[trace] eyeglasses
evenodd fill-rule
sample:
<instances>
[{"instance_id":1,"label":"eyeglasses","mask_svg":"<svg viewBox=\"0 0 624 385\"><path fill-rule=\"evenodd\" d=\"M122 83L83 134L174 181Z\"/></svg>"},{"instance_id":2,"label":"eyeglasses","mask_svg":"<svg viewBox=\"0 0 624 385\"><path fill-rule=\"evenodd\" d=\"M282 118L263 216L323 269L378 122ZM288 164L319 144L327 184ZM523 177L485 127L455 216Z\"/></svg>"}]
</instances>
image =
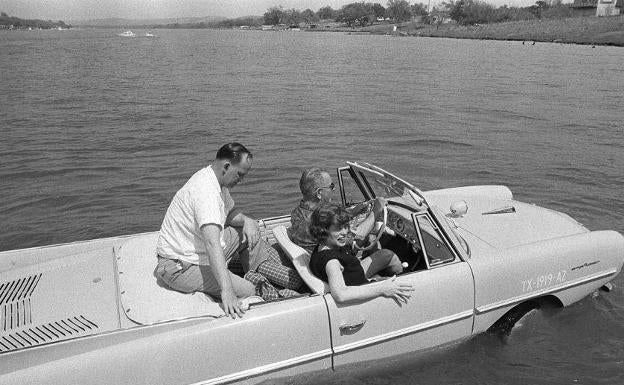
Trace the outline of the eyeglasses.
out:
<instances>
[{"instance_id":1,"label":"eyeglasses","mask_svg":"<svg viewBox=\"0 0 624 385\"><path fill-rule=\"evenodd\" d=\"M329 191L334 191L336 186L335 185L333 182L328 186L317 187L317 191L325 188L331 190Z\"/></svg>"}]
</instances>

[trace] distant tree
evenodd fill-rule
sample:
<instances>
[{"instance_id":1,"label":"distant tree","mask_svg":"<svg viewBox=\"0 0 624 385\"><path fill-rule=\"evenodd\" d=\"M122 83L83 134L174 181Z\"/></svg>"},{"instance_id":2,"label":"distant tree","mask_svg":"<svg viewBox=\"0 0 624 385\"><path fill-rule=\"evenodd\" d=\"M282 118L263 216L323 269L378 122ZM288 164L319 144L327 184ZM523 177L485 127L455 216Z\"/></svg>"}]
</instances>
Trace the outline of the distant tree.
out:
<instances>
[{"instance_id":1,"label":"distant tree","mask_svg":"<svg viewBox=\"0 0 624 385\"><path fill-rule=\"evenodd\" d=\"M496 9L494 6L478 0L461 0L454 2L452 0L447 3L443 3L448 7L450 17L459 24L466 25L472 25L476 24L498 22L509 20L527 19L526 15L516 12L511 12L507 9L503 8Z\"/></svg>"},{"instance_id":2,"label":"distant tree","mask_svg":"<svg viewBox=\"0 0 624 385\"><path fill-rule=\"evenodd\" d=\"M388 0L386 11L386 15L392 19L396 22L401 22L410 20L412 15L411 10L410 4L405 0Z\"/></svg>"},{"instance_id":3,"label":"distant tree","mask_svg":"<svg viewBox=\"0 0 624 385\"><path fill-rule=\"evenodd\" d=\"M267 25L277 25L283 22L284 14L284 12L281 6L278 7L272 7L267 10L268 11L264 13L264 23Z\"/></svg>"},{"instance_id":4,"label":"distant tree","mask_svg":"<svg viewBox=\"0 0 624 385\"><path fill-rule=\"evenodd\" d=\"M351 27L356 25L365 26L375 17L375 13L372 9L372 3L356 2L358 3L351 3L346 5L341 8L340 14L337 20L344 22Z\"/></svg>"},{"instance_id":5,"label":"distant tree","mask_svg":"<svg viewBox=\"0 0 624 385\"><path fill-rule=\"evenodd\" d=\"M417 16L423 16L428 14L427 6L422 3L416 3L411 5L411 11L412 15Z\"/></svg>"},{"instance_id":6,"label":"distant tree","mask_svg":"<svg viewBox=\"0 0 624 385\"><path fill-rule=\"evenodd\" d=\"M290 25L296 25L300 23L303 19L300 12L292 7L292 9L284 10L282 23Z\"/></svg>"},{"instance_id":7,"label":"distant tree","mask_svg":"<svg viewBox=\"0 0 624 385\"><path fill-rule=\"evenodd\" d=\"M305 22L309 24L312 23L317 22L319 19L315 13L311 9L307 9L301 12L301 17Z\"/></svg>"},{"instance_id":8,"label":"distant tree","mask_svg":"<svg viewBox=\"0 0 624 385\"><path fill-rule=\"evenodd\" d=\"M382 5L378 3L374 3L372 6L372 11L373 11L376 18L381 18L385 17L386 11L386 10Z\"/></svg>"},{"instance_id":9,"label":"distant tree","mask_svg":"<svg viewBox=\"0 0 624 385\"><path fill-rule=\"evenodd\" d=\"M541 19L543 10L547 8L548 8L548 4L546 1L542 0L538 0L535 4L529 7L528 8L529 12L531 12L536 18Z\"/></svg>"},{"instance_id":10,"label":"distant tree","mask_svg":"<svg viewBox=\"0 0 624 385\"><path fill-rule=\"evenodd\" d=\"M264 21L264 17L250 16L243 17L232 19L228 19L222 20L210 25L219 28L234 28L244 26L251 26L256 27L261 25ZM203 28L207 27L206 23L194 23L195 28Z\"/></svg>"},{"instance_id":11,"label":"distant tree","mask_svg":"<svg viewBox=\"0 0 624 385\"><path fill-rule=\"evenodd\" d=\"M333 8L329 6L326 6L319 9L316 14L317 17L322 20L325 19L335 19L336 17L336 12Z\"/></svg>"},{"instance_id":12,"label":"distant tree","mask_svg":"<svg viewBox=\"0 0 624 385\"><path fill-rule=\"evenodd\" d=\"M1 12L0 15L2 17L8 17L8 14L4 12Z\"/></svg>"}]
</instances>

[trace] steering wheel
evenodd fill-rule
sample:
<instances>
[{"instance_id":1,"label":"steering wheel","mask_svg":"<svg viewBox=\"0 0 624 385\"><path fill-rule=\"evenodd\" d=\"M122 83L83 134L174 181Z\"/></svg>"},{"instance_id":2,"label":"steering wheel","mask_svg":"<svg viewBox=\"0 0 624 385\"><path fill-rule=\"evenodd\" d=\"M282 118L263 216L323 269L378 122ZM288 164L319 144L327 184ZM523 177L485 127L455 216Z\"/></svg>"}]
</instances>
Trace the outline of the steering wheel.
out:
<instances>
[{"instance_id":1,"label":"steering wheel","mask_svg":"<svg viewBox=\"0 0 624 385\"><path fill-rule=\"evenodd\" d=\"M376 245L383 234L387 224L388 211L386 206L383 206L383 212L381 221L376 221L375 223L373 232L369 233L368 238L370 243L366 246L361 247L354 242L353 247L357 250L366 251L372 248ZM374 237L371 239L370 237Z\"/></svg>"}]
</instances>

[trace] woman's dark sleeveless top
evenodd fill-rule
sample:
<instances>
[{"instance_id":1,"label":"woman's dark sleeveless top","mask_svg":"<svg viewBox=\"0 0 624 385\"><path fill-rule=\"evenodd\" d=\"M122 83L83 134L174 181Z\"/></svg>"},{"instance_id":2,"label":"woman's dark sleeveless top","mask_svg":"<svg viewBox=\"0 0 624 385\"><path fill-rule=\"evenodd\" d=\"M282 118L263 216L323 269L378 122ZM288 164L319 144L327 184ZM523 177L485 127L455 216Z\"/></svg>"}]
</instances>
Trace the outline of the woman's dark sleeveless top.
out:
<instances>
[{"instance_id":1,"label":"woman's dark sleeveless top","mask_svg":"<svg viewBox=\"0 0 624 385\"><path fill-rule=\"evenodd\" d=\"M365 273L357 257L342 249L334 249L318 251L318 244L312 253L310 261L310 268L313 274L325 282L328 282L328 279L325 268L328 262L333 259L338 260L343 267L343 275L346 286L354 286L368 283Z\"/></svg>"}]
</instances>

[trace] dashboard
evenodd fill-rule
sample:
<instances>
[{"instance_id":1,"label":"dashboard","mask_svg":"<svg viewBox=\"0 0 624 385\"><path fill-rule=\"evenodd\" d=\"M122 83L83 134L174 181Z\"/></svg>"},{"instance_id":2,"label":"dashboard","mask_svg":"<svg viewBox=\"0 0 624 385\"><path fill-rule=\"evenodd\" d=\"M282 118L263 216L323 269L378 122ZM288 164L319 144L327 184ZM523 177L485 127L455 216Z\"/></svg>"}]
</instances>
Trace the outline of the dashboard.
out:
<instances>
[{"instance_id":1,"label":"dashboard","mask_svg":"<svg viewBox=\"0 0 624 385\"><path fill-rule=\"evenodd\" d=\"M410 243L415 250L421 249L417 233L411 215L412 211L405 208L393 201L388 201L388 217L386 226L393 232Z\"/></svg>"}]
</instances>

